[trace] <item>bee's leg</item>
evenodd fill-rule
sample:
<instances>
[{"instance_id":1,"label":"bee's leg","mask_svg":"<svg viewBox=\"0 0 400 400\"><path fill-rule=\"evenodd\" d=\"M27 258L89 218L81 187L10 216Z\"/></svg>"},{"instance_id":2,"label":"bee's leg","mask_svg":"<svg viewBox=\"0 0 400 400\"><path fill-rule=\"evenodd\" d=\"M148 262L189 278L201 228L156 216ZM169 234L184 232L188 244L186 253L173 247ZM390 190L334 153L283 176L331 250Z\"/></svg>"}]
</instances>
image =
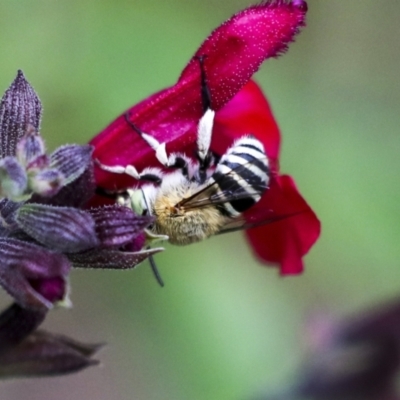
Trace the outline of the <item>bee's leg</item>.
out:
<instances>
[{"instance_id":1,"label":"bee's leg","mask_svg":"<svg viewBox=\"0 0 400 400\"><path fill-rule=\"evenodd\" d=\"M215 165L213 154L210 151L210 147L215 114L215 112L212 108L211 100L211 96L206 76L204 65L205 55L197 57L200 66L201 90L201 96L204 114L199 121L197 133L197 153L196 155L199 162L199 174L198 179L200 182L204 182L207 176L207 170L210 166Z\"/></svg>"},{"instance_id":2,"label":"bee's leg","mask_svg":"<svg viewBox=\"0 0 400 400\"><path fill-rule=\"evenodd\" d=\"M128 124L148 143L150 147L154 149L157 160L164 166L168 168L181 169L184 176L188 178L189 174L189 164L187 159L184 155L178 154L172 154L168 157L166 150L166 143L161 143L155 138L148 134L144 132L133 123L129 118L129 114L125 113L125 118Z\"/></svg>"},{"instance_id":3,"label":"bee's leg","mask_svg":"<svg viewBox=\"0 0 400 400\"><path fill-rule=\"evenodd\" d=\"M189 165L190 161L186 156L182 154L173 153L168 157L169 163L168 168L175 169L180 169L183 176L189 180L190 180L189 171Z\"/></svg>"},{"instance_id":4,"label":"bee's leg","mask_svg":"<svg viewBox=\"0 0 400 400\"><path fill-rule=\"evenodd\" d=\"M148 134L144 132L138 127L130 120L128 111L125 115L125 119L129 126L140 135L142 139L144 139L151 148L154 149L156 157L161 164L165 166L169 166L168 163L168 157L166 151L166 143L161 143L155 138Z\"/></svg>"},{"instance_id":5,"label":"bee's leg","mask_svg":"<svg viewBox=\"0 0 400 400\"><path fill-rule=\"evenodd\" d=\"M214 121L215 112L211 109L207 109L207 110L201 118L198 125L197 136L197 157L200 163L200 168L206 170L212 163L212 154L209 149L211 144L212 132Z\"/></svg>"},{"instance_id":6,"label":"bee's leg","mask_svg":"<svg viewBox=\"0 0 400 400\"><path fill-rule=\"evenodd\" d=\"M156 280L160 287L164 287L164 282L159 271L152 254L150 254L149 259L151 270Z\"/></svg>"},{"instance_id":7,"label":"bee's leg","mask_svg":"<svg viewBox=\"0 0 400 400\"><path fill-rule=\"evenodd\" d=\"M118 165L114 166L109 166L102 164L99 160L95 159L95 164L105 171L117 174L126 174L130 176L139 181L146 181L154 183L156 185L160 185L162 181L162 173L159 169L155 168L145 168L140 174L137 170L133 165L122 166Z\"/></svg>"}]
</instances>

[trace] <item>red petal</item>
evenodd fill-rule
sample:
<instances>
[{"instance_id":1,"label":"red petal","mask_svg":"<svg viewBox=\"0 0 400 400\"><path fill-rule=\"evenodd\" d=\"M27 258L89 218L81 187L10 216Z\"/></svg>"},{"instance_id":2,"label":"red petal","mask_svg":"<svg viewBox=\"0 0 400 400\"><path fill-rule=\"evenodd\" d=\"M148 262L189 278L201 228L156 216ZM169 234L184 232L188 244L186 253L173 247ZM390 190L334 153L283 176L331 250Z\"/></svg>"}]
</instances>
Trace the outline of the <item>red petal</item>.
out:
<instances>
[{"instance_id":1,"label":"red petal","mask_svg":"<svg viewBox=\"0 0 400 400\"><path fill-rule=\"evenodd\" d=\"M289 176L285 175L273 179L270 188L258 203L246 213L246 219L261 221L275 217L282 218L276 222L250 229L246 233L255 253L262 261L280 264L280 271L282 275L302 273L303 269L302 257L306 254L319 237L320 233L320 222L315 214L299 193L293 179Z\"/></svg>"},{"instance_id":2,"label":"red petal","mask_svg":"<svg viewBox=\"0 0 400 400\"><path fill-rule=\"evenodd\" d=\"M196 55L206 55L205 66L207 78L212 97L213 109L218 110L233 98L266 58L276 56L285 50L298 31L299 27L304 25L306 2L301 0L286 1L278 0L269 0L240 12L216 29L199 49ZM168 152L183 151L195 143L197 123L202 114L200 91L200 70L197 59L192 58L182 74L177 84L150 97L129 110L131 120L144 131L154 136L161 142L168 142ZM139 171L146 166L157 164L152 150L125 121L122 115L91 141L95 148L94 157L108 165L121 165L134 164ZM115 189L132 185L132 180L125 176L116 176L97 169L96 180L99 186Z\"/></svg>"},{"instance_id":3,"label":"red petal","mask_svg":"<svg viewBox=\"0 0 400 400\"><path fill-rule=\"evenodd\" d=\"M293 41L301 26L305 26L305 16L307 9L305 1L293 1L269 0L239 12L215 30L200 47L181 75L180 81L191 80L198 76L198 60L194 57L206 55L205 65L214 109L218 110L230 99L234 96L259 68L261 64L265 59L278 56L287 50L288 44Z\"/></svg>"},{"instance_id":4,"label":"red petal","mask_svg":"<svg viewBox=\"0 0 400 400\"><path fill-rule=\"evenodd\" d=\"M219 154L224 154L226 150L232 143L236 139L250 133L257 137L264 145L266 153L270 160L277 160L279 155L280 139L280 132L269 105L264 95L255 82L249 81L235 96L232 100L227 103L216 115L213 134L212 150Z\"/></svg>"},{"instance_id":5,"label":"red petal","mask_svg":"<svg viewBox=\"0 0 400 400\"><path fill-rule=\"evenodd\" d=\"M264 222L267 224L247 230L247 235L257 256L264 262L281 264L281 274L293 274L300 273L303 269L302 256L307 253L319 236L320 224L316 216L297 190L294 181L288 176L281 176L275 175L269 188L260 201L248 211L244 213L247 222L257 224ZM240 92L217 113L214 127L212 149L219 154L223 154L231 143L236 139L247 133L252 133L264 144L266 152L276 173L280 142L280 133L269 106L262 92L254 82L250 81Z\"/></svg>"}]
</instances>

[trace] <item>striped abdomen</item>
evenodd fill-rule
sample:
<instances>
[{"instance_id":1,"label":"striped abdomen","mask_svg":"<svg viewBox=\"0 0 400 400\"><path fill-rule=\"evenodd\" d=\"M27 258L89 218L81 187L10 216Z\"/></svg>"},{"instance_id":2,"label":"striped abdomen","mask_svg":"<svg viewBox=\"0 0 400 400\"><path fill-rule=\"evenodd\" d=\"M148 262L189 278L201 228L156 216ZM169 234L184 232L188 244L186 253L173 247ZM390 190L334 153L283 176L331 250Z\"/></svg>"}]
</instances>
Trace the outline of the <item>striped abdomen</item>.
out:
<instances>
[{"instance_id":1,"label":"striped abdomen","mask_svg":"<svg viewBox=\"0 0 400 400\"><path fill-rule=\"evenodd\" d=\"M267 158L262 143L252 136L245 136L236 141L221 158L211 178L216 182L219 188L218 193L215 194L218 198L221 205L221 211L229 217L236 217L259 201L262 195L268 186L269 180L269 167Z\"/></svg>"}]
</instances>

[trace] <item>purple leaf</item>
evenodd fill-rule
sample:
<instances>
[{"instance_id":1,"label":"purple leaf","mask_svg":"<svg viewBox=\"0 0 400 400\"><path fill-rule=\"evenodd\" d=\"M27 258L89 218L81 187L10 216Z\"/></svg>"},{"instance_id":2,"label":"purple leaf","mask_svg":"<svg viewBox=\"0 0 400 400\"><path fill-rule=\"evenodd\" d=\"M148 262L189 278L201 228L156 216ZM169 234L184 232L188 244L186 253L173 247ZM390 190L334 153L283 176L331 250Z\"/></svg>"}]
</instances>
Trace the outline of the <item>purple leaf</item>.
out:
<instances>
[{"instance_id":1,"label":"purple leaf","mask_svg":"<svg viewBox=\"0 0 400 400\"><path fill-rule=\"evenodd\" d=\"M95 221L97 235L102 245L109 247L121 247L131 242L152 222L154 218L147 216L141 216L137 215L127 208L119 206L110 206L106 207L89 209L88 211Z\"/></svg>"},{"instance_id":2,"label":"purple leaf","mask_svg":"<svg viewBox=\"0 0 400 400\"><path fill-rule=\"evenodd\" d=\"M84 253L72 254L68 256L74 267L79 268L111 269L132 269L151 255L155 254L164 250L163 248L151 248L153 249L142 250L138 252L127 252L112 250L92 250Z\"/></svg>"},{"instance_id":3,"label":"purple leaf","mask_svg":"<svg viewBox=\"0 0 400 400\"><path fill-rule=\"evenodd\" d=\"M17 346L11 349L0 357L0 378L32 377L61 375L79 371L90 366L97 365L98 361L91 358L103 345L99 344L86 344L78 342L67 337L40 330L33 333L24 340Z\"/></svg>"},{"instance_id":4,"label":"purple leaf","mask_svg":"<svg viewBox=\"0 0 400 400\"><path fill-rule=\"evenodd\" d=\"M22 230L43 245L61 252L72 253L78 252L95 247L99 244L96 233L94 220L87 212L73 208L67 207L59 207L37 204L27 204L18 209L16 221Z\"/></svg>"},{"instance_id":5,"label":"purple leaf","mask_svg":"<svg viewBox=\"0 0 400 400\"><path fill-rule=\"evenodd\" d=\"M78 178L87 169L88 165L91 161L91 156L93 151L93 147L89 145L82 146L78 145L66 145L57 149L50 157L50 167L59 170L65 177L65 184L68 184Z\"/></svg>"},{"instance_id":6,"label":"purple leaf","mask_svg":"<svg viewBox=\"0 0 400 400\"><path fill-rule=\"evenodd\" d=\"M11 348L17 345L37 328L44 320L46 312L31 310L22 307L15 303L1 313L0 318L0 357Z\"/></svg>"}]
</instances>

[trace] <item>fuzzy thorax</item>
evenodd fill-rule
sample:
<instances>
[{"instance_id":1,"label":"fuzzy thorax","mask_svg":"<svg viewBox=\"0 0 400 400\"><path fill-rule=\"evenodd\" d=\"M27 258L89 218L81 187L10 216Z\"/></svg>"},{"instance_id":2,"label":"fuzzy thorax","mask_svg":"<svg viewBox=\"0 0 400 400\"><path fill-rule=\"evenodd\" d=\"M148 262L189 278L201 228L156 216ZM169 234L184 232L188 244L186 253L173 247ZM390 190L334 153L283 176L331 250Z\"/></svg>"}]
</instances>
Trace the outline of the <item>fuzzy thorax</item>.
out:
<instances>
[{"instance_id":1,"label":"fuzzy thorax","mask_svg":"<svg viewBox=\"0 0 400 400\"><path fill-rule=\"evenodd\" d=\"M185 189L180 186L175 187L176 190L172 190L167 193L161 193L155 200L153 208L153 215L157 218L153 230L157 234L168 235L170 243L177 245L186 245L203 240L219 232L223 226L227 223L227 218L215 206L208 206L187 210L182 206L176 206L182 199L190 197L196 191L198 191L198 187L192 187L189 184Z\"/></svg>"}]
</instances>

